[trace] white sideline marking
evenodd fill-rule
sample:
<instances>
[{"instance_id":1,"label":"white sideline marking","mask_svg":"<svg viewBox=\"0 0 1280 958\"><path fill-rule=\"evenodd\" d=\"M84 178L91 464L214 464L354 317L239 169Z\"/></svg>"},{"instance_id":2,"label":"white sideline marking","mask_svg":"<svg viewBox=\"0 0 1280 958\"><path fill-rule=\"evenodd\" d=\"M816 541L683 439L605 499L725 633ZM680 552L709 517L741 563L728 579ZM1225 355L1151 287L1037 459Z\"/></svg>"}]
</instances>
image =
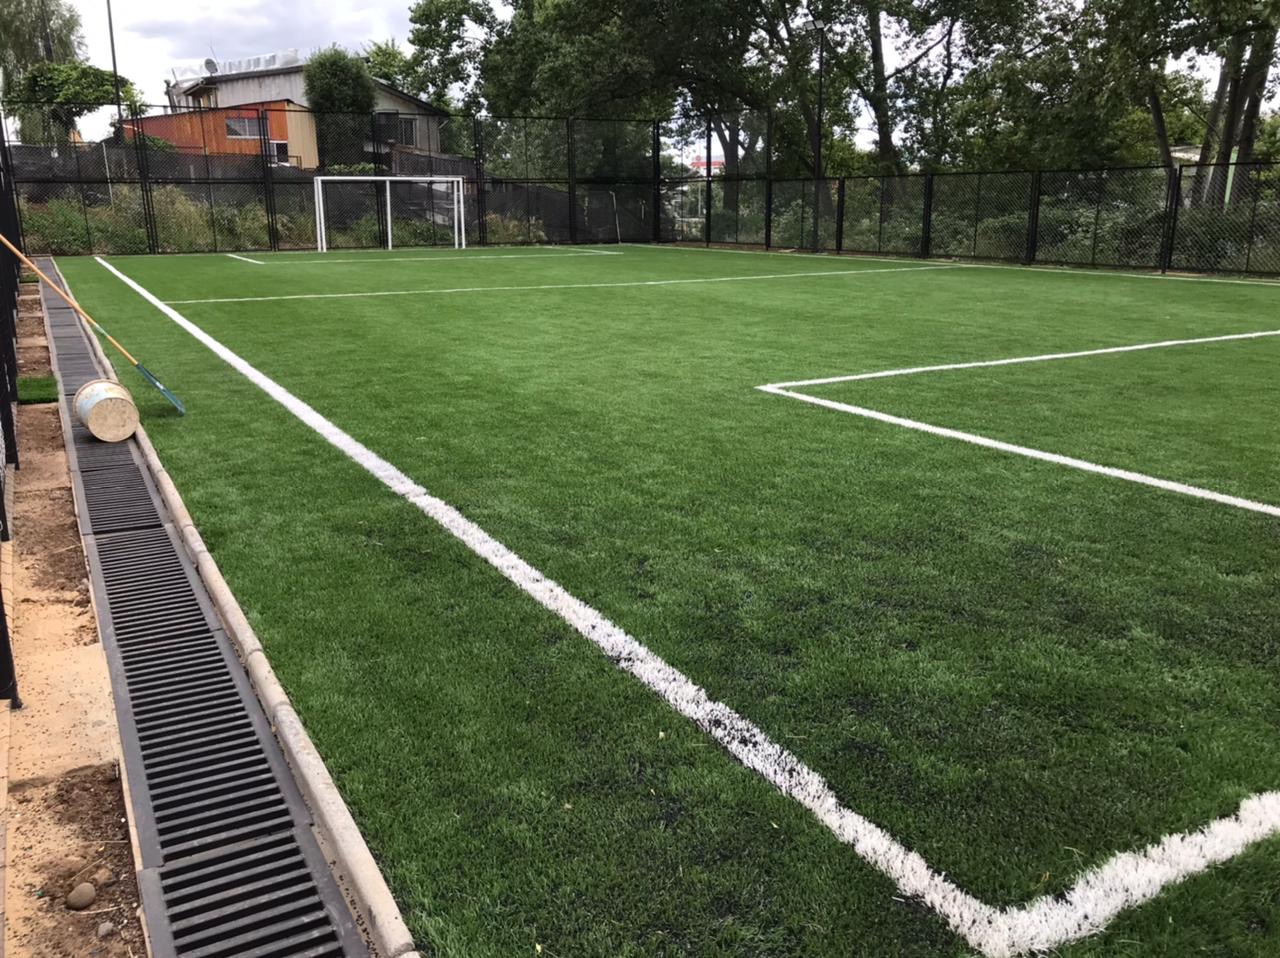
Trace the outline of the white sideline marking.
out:
<instances>
[{"instance_id":1,"label":"white sideline marking","mask_svg":"<svg viewBox=\"0 0 1280 958\"><path fill-rule=\"evenodd\" d=\"M1280 506L1266 504L1128 470L1105 466L1079 459L1022 446L978 435L905 418L878 411L792 391L777 385L757 386L761 391L794 399L831 409L910 429L1105 476L1116 478L1272 516L1280 517Z\"/></svg>"},{"instance_id":2,"label":"white sideline marking","mask_svg":"<svg viewBox=\"0 0 1280 958\"><path fill-rule=\"evenodd\" d=\"M1092 275L1146 279L1280 287L1280 280L1248 279L1179 275L1119 270L1101 270L1070 266L1031 265L972 261L952 261L940 256L936 261L969 268L1019 270L1051 273L1057 275ZM792 252L781 250L731 249L722 247L686 246L669 243L655 244L641 244L629 243L625 245L637 248L663 249L748 255L773 255L795 257L815 257L887 262L905 262L920 259L905 255L898 257L888 257L846 252Z\"/></svg>"},{"instance_id":3,"label":"white sideline marking","mask_svg":"<svg viewBox=\"0 0 1280 958\"><path fill-rule=\"evenodd\" d=\"M582 252L538 254L500 254L481 256L454 255L450 256L438 255L386 257L370 258L364 257L354 259L330 258L278 260L270 261L262 265L283 265L349 263L390 262L408 262L457 261L476 263L504 259L528 259L567 258L587 256L613 256L624 255L618 251L599 252L589 251Z\"/></svg>"},{"instance_id":4,"label":"white sideline marking","mask_svg":"<svg viewBox=\"0 0 1280 958\"><path fill-rule=\"evenodd\" d=\"M635 677L682 715L694 722L746 767L803 806L854 852L892 880L904 894L923 900L973 947L993 958L1046 950L1100 931L1120 912L1155 897L1163 888L1231 858L1262 839L1280 832L1280 792L1260 793L1244 800L1235 815L1217 820L1196 831L1170 835L1140 851L1121 853L1083 874L1063 897L1040 897L1021 907L995 908L964 892L874 823L843 805L822 777L729 706L711 699L705 691L607 618L537 570L451 506L436 497L110 264L97 257L101 265L377 479L451 533L528 595L594 644L619 668Z\"/></svg>"},{"instance_id":5,"label":"white sideline marking","mask_svg":"<svg viewBox=\"0 0 1280 958\"><path fill-rule=\"evenodd\" d=\"M1187 339L1172 340L1061 353L1036 355L1003 359L903 368L858 374L770 384L765 388L770 390L823 385L934 372L959 370L1047 361L1193 345L1280 336L1280 329L1256 332Z\"/></svg>"},{"instance_id":6,"label":"white sideline marking","mask_svg":"<svg viewBox=\"0 0 1280 958\"><path fill-rule=\"evenodd\" d=\"M225 255L231 258L256 265L266 265L264 262L241 255L233 253L226 253Z\"/></svg>"},{"instance_id":7,"label":"white sideline marking","mask_svg":"<svg viewBox=\"0 0 1280 958\"><path fill-rule=\"evenodd\" d=\"M717 283L847 275L860 275L925 270L956 269L952 264L885 269L849 269L772 274L662 280L563 284L524 285L357 292L289 294L285 295L173 300L167 302L172 305L235 303L292 300L359 298L368 297L518 291L643 287Z\"/></svg>"}]
</instances>

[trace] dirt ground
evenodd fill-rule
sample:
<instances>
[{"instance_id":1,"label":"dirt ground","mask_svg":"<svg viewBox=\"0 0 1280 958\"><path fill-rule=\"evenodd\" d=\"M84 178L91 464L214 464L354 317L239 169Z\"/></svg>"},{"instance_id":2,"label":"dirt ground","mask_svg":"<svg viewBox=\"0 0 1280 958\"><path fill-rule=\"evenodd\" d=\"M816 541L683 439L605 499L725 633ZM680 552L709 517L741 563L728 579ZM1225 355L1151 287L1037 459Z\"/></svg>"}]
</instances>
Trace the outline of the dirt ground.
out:
<instances>
[{"instance_id":1,"label":"dirt ground","mask_svg":"<svg viewBox=\"0 0 1280 958\"><path fill-rule=\"evenodd\" d=\"M48 958L68 956L144 956L146 949L136 910L138 899L131 848L120 783L113 763L69 772L51 780L35 779L10 787L10 872L6 894L6 954ZM67 893L82 881L92 881L97 892L93 904L81 911L69 911L64 900Z\"/></svg>"},{"instance_id":2,"label":"dirt ground","mask_svg":"<svg viewBox=\"0 0 1280 958\"><path fill-rule=\"evenodd\" d=\"M94 620L57 409L57 405L20 405L17 424L21 464L14 481L14 528L13 645L23 709L10 713L5 893L5 954L11 958L61 958L65 956L144 956L133 856L118 770L118 736L105 659ZM42 327L36 344L29 316L20 316L20 330L28 330L27 346L19 355L20 373L27 376L49 368ZM82 911L69 910L64 898L74 886L87 880L95 885L95 901Z\"/></svg>"}]
</instances>

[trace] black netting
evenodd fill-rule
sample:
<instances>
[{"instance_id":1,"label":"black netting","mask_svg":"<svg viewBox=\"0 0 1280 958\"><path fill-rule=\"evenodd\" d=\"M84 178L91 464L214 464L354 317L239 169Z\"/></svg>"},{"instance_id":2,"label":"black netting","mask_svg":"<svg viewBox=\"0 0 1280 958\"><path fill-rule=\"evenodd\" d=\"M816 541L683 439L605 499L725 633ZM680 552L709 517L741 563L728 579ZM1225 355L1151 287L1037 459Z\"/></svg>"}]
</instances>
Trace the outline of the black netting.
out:
<instances>
[{"instance_id":1,"label":"black netting","mask_svg":"<svg viewBox=\"0 0 1280 958\"><path fill-rule=\"evenodd\" d=\"M810 179L775 181L773 185L773 202L771 240L772 245L784 247L824 250L835 250L837 237L838 180L825 179L820 181Z\"/></svg>"},{"instance_id":2,"label":"black netting","mask_svg":"<svg viewBox=\"0 0 1280 958\"><path fill-rule=\"evenodd\" d=\"M461 225L457 218L458 195L452 184L435 183L391 182L389 186L393 247L454 246L456 240L460 242L459 230ZM386 184L378 184L381 190L387 190Z\"/></svg>"},{"instance_id":3,"label":"black netting","mask_svg":"<svg viewBox=\"0 0 1280 958\"><path fill-rule=\"evenodd\" d=\"M324 224L326 241L328 248L372 248L386 245L386 216L384 187L382 182L357 182L334 181L322 183Z\"/></svg>"},{"instance_id":4,"label":"black netting","mask_svg":"<svg viewBox=\"0 0 1280 958\"><path fill-rule=\"evenodd\" d=\"M1168 174L1164 169L1048 173L1042 174L1036 257L1039 261L1094 266L1159 267L1167 212Z\"/></svg>"},{"instance_id":5,"label":"black netting","mask_svg":"<svg viewBox=\"0 0 1280 958\"><path fill-rule=\"evenodd\" d=\"M1199 271L1280 272L1280 166L1254 164L1182 168L1178 193L1180 201L1176 216L1170 265L1174 268Z\"/></svg>"},{"instance_id":6,"label":"black netting","mask_svg":"<svg viewBox=\"0 0 1280 958\"><path fill-rule=\"evenodd\" d=\"M931 222L931 253L935 255L1018 261L1025 258L1032 175L1028 173L971 173L935 175Z\"/></svg>"},{"instance_id":7,"label":"black netting","mask_svg":"<svg viewBox=\"0 0 1280 958\"><path fill-rule=\"evenodd\" d=\"M563 180L569 176L568 125L566 120L556 119L483 117L478 121L485 171L490 176L521 180Z\"/></svg>"},{"instance_id":8,"label":"black netting","mask_svg":"<svg viewBox=\"0 0 1280 958\"><path fill-rule=\"evenodd\" d=\"M712 200L711 243L735 243L763 245L765 241L766 212L768 191L765 180L716 179L712 180L711 189Z\"/></svg>"},{"instance_id":9,"label":"black netting","mask_svg":"<svg viewBox=\"0 0 1280 958\"><path fill-rule=\"evenodd\" d=\"M880 252L916 256L921 254L923 238L926 177L917 175L883 177L881 184L881 211Z\"/></svg>"},{"instance_id":10,"label":"black netting","mask_svg":"<svg viewBox=\"0 0 1280 958\"><path fill-rule=\"evenodd\" d=\"M766 176L768 171L768 117L765 113L746 111L740 113L716 115L710 118L712 137L712 168L714 173L729 178L753 178Z\"/></svg>"},{"instance_id":11,"label":"black netting","mask_svg":"<svg viewBox=\"0 0 1280 958\"><path fill-rule=\"evenodd\" d=\"M573 124L574 164L575 175L578 180L624 181L653 180L653 140L654 126L652 122L631 120L574 120Z\"/></svg>"},{"instance_id":12,"label":"black netting","mask_svg":"<svg viewBox=\"0 0 1280 958\"><path fill-rule=\"evenodd\" d=\"M316 243L314 187L310 178L301 183L277 178L272 183L272 195L279 249L315 249Z\"/></svg>"},{"instance_id":13,"label":"black netting","mask_svg":"<svg viewBox=\"0 0 1280 958\"><path fill-rule=\"evenodd\" d=\"M577 187L577 234L579 242L647 242L652 240L654 227L654 192L652 182Z\"/></svg>"},{"instance_id":14,"label":"black netting","mask_svg":"<svg viewBox=\"0 0 1280 958\"><path fill-rule=\"evenodd\" d=\"M311 118L314 128L317 167L327 175L375 175L382 172L387 162L386 151L374 142L375 117L368 114L314 113Z\"/></svg>"},{"instance_id":15,"label":"black netting","mask_svg":"<svg viewBox=\"0 0 1280 958\"><path fill-rule=\"evenodd\" d=\"M880 251L881 185L880 178L848 178L845 182L845 197L843 221L842 250L864 253L876 253Z\"/></svg>"},{"instance_id":16,"label":"black netting","mask_svg":"<svg viewBox=\"0 0 1280 958\"><path fill-rule=\"evenodd\" d=\"M557 243L571 242L573 225L573 207L567 182L526 183L488 178L485 184L485 239L490 245Z\"/></svg>"}]
</instances>

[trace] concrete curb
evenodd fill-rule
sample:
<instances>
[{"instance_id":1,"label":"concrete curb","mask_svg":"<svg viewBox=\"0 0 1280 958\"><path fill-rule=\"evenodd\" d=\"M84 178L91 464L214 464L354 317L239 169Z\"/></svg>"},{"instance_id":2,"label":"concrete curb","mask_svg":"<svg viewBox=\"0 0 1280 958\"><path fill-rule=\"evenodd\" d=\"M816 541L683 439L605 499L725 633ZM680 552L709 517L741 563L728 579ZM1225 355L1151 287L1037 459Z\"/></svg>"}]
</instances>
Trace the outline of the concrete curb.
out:
<instances>
[{"instance_id":1,"label":"concrete curb","mask_svg":"<svg viewBox=\"0 0 1280 958\"><path fill-rule=\"evenodd\" d=\"M134 436L165 505L239 655L313 815L321 839L336 859L336 874L380 958L418 958L413 939L376 862L355 821L289 699L273 671L262 646L203 541L177 489L165 469L141 424ZM87 331L96 355L112 380L119 380L95 333Z\"/></svg>"}]
</instances>

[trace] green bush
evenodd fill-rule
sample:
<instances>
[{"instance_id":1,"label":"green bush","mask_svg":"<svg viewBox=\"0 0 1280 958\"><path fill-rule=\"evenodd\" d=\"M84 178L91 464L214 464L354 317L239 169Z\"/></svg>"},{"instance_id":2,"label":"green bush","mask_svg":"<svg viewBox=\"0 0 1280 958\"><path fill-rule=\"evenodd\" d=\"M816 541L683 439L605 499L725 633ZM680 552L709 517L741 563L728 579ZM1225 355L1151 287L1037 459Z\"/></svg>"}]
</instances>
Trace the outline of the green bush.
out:
<instances>
[{"instance_id":1,"label":"green bush","mask_svg":"<svg viewBox=\"0 0 1280 958\"><path fill-rule=\"evenodd\" d=\"M505 216L492 211L485 216L486 239L489 244L498 245L509 245L531 243L547 243L544 225L540 219L532 218L528 219L518 216Z\"/></svg>"}]
</instances>

